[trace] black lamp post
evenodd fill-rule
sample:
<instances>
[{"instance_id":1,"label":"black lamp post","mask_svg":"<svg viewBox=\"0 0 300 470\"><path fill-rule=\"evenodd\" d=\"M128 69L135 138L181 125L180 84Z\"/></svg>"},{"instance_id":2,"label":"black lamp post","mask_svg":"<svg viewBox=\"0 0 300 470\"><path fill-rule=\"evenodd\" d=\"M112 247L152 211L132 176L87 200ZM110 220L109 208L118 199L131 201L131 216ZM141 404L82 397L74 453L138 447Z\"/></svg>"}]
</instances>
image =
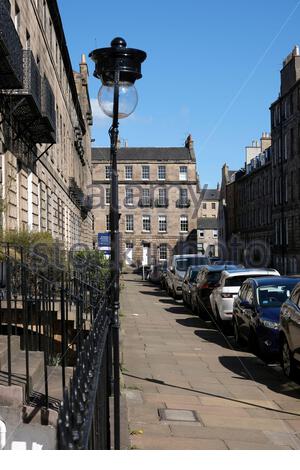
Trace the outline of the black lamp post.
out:
<instances>
[{"instance_id":1,"label":"black lamp post","mask_svg":"<svg viewBox=\"0 0 300 470\"><path fill-rule=\"evenodd\" d=\"M102 83L98 96L99 105L105 114L112 118L112 125L109 130L110 142L111 174L111 192L110 215L111 243L112 285L113 335L114 381L114 425L115 449L120 449L120 394L119 371L119 295L120 291L119 282L120 257L119 234L119 213L118 190L117 147L119 133L118 128L119 124L118 119L128 117L135 109L138 101L138 97L134 84L136 80L141 78L141 64L146 58L146 53L140 50L128 48L124 39L117 37L111 43L111 47L98 49L91 52L90 56L95 63L94 77L101 79Z\"/></svg>"}]
</instances>

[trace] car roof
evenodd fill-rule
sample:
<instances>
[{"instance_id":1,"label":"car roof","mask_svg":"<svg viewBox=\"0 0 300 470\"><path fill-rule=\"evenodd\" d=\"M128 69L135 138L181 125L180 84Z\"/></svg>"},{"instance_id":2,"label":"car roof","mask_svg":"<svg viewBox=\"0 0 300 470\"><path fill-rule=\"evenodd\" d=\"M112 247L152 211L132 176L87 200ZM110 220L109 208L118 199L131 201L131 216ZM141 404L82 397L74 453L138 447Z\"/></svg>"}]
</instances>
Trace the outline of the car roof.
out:
<instances>
[{"instance_id":1,"label":"car roof","mask_svg":"<svg viewBox=\"0 0 300 470\"><path fill-rule=\"evenodd\" d=\"M208 272L221 272L225 270L225 268L228 269L230 269L230 267L223 265L209 265L204 267Z\"/></svg>"},{"instance_id":2,"label":"car roof","mask_svg":"<svg viewBox=\"0 0 300 470\"><path fill-rule=\"evenodd\" d=\"M173 260L176 260L180 258L209 258L205 255L195 254L189 254L183 255L183 254L181 255L175 255L173 256Z\"/></svg>"},{"instance_id":3,"label":"car roof","mask_svg":"<svg viewBox=\"0 0 300 470\"><path fill-rule=\"evenodd\" d=\"M246 269L226 270L224 270L223 276L226 277L232 277L244 275L248 275L248 273L250 278L251 276L252 275L261 274L261 276L267 275L268 274L272 274L276 275L279 272L273 269L254 269L248 268Z\"/></svg>"},{"instance_id":4,"label":"car roof","mask_svg":"<svg viewBox=\"0 0 300 470\"><path fill-rule=\"evenodd\" d=\"M295 284L300 281L300 276L297 280L297 278L292 278L285 276L273 276L271 277L265 277L251 278L250 276L249 280L251 281L258 287L266 285L279 285L283 283L283 282L289 284Z\"/></svg>"},{"instance_id":5,"label":"car roof","mask_svg":"<svg viewBox=\"0 0 300 470\"><path fill-rule=\"evenodd\" d=\"M191 270L198 271L204 267L206 267L206 265L193 265L188 267L188 271L193 271Z\"/></svg>"}]
</instances>

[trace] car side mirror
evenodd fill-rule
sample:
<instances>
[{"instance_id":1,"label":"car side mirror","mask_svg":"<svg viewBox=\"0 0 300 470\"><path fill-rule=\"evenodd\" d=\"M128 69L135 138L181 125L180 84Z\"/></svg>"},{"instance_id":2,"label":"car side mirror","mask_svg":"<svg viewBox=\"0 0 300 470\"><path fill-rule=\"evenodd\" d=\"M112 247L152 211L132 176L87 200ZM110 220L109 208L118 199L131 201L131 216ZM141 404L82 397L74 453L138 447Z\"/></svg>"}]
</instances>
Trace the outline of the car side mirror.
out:
<instances>
[{"instance_id":1,"label":"car side mirror","mask_svg":"<svg viewBox=\"0 0 300 470\"><path fill-rule=\"evenodd\" d=\"M252 310L254 309L254 305L249 303L249 302L244 300L240 302L241 307L242 307Z\"/></svg>"}]
</instances>

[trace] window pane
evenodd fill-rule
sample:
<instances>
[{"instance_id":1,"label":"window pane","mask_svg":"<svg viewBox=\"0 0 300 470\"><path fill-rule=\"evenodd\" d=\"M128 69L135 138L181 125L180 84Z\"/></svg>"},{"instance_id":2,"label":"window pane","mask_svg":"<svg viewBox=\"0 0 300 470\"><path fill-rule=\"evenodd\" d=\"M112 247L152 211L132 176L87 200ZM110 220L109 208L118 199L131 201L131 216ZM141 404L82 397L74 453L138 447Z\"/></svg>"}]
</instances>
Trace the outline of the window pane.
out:
<instances>
[{"instance_id":1,"label":"window pane","mask_svg":"<svg viewBox=\"0 0 300 470\"><path fill-rule=\"evenodd\" d=\"M150 167L148 166L142 166L142 179L147 179L147 181L150 177Z\"/></svg>"},{"instance_id":2,"label":"window pane","mask_svg":"<svg viewBox=\"0 0 300 470\"><path fill-rule=\"evenodd\" d=\"M182 216L180 219L180 231L183 232L188 232L188 218L186 216Z\"/></svg>"},{"instance_id":3,"label":"window pane","mask_svg":"<svg viewBox=\"0 0 300 470\"><path fill-rule=\"evenodd\" d=\"M166 167L164 166L159 166L158 169L158 179L160 180L164 180L166 177Z\"/></svg>"},{"instance_id":4,"label":"window pane","mask_svg":"<svg viewBox=\"0 0 300 470\"><path fill-rule=\"evenodd\" d=\"M143 224L143 231L145 231L150 232L151 230L151 221L150 216L143 216L143 220L142 218Z\"/></svg>"},{"instance_id":5,"label":"window pane","mask_svg":"<svg viewBox=\"0 0 300 470\"><path fill-rule=\"evenodd\" d=\"M160 260L167 260L167 244L162 244L161 246L160 244L159 251L159 256Z\"/></svg>"},{"instance_id":6,"label":"window pane","mask_svg":"<svg viewBox=\"0 0 300 470\"><path fill-rule=\"evenodd\" d=\"M159 220L158 218L159 224L159 232L166 232L167 230L167 217L165 216L159 216Z\"/></svg>"},{"instance_id":7,"label":"window pane","mask_svg":"<svg viewBox=\"0 0 300 470\"><path fill-rule=\"evenodd\" d=\"M126 215L126 231L132 231L134 230L134 226L133 215Z\"/></svg>"},{"instance_id":8,"label":"window pane","mask_svg":"<svg viewBox=\"0 0 300 470\"><path fill-rule=\"evenodd\" d=\"M187 180L187 167L185 166L181 166L180 169L180 180L182 181Z\"/></svg>"},{"instance_id":9,"label":"window pane","mask_svg":"<svg viewBox=\"0 0 300 470\"><path fill-rule=\"evenodd\" d=\"M132 166L125 166L125 179L130 180L132 179L133 175L133 170Z\"/></svg>"}]
</instances>

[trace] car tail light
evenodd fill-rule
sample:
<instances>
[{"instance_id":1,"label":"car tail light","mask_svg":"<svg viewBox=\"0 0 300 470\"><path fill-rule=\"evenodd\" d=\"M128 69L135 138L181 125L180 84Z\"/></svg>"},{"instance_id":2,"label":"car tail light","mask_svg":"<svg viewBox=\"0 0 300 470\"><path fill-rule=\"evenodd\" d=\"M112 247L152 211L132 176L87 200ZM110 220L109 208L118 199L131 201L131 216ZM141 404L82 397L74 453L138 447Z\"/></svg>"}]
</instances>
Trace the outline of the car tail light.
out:
<instances>
[{"instance_id":1,"label":"car tail light","mask_svg":"<svg viewBox=\"0 0 300 470\"><path fill-rule=\"evenodd\" d=\"M203 289L209 288L211 286L207 283L203 285L202 288Z\"/></svg>"},{"instance_id":2,"label":"car tail light","mask_svg":"<svg viewBox=\"0 0 300 470\"><path fill-rule=\"evenodd\" d=\"M232 298L233 296L233 294L231 293L222 293L221 296L223 298Z\"/></svg>"}]
</instances>

